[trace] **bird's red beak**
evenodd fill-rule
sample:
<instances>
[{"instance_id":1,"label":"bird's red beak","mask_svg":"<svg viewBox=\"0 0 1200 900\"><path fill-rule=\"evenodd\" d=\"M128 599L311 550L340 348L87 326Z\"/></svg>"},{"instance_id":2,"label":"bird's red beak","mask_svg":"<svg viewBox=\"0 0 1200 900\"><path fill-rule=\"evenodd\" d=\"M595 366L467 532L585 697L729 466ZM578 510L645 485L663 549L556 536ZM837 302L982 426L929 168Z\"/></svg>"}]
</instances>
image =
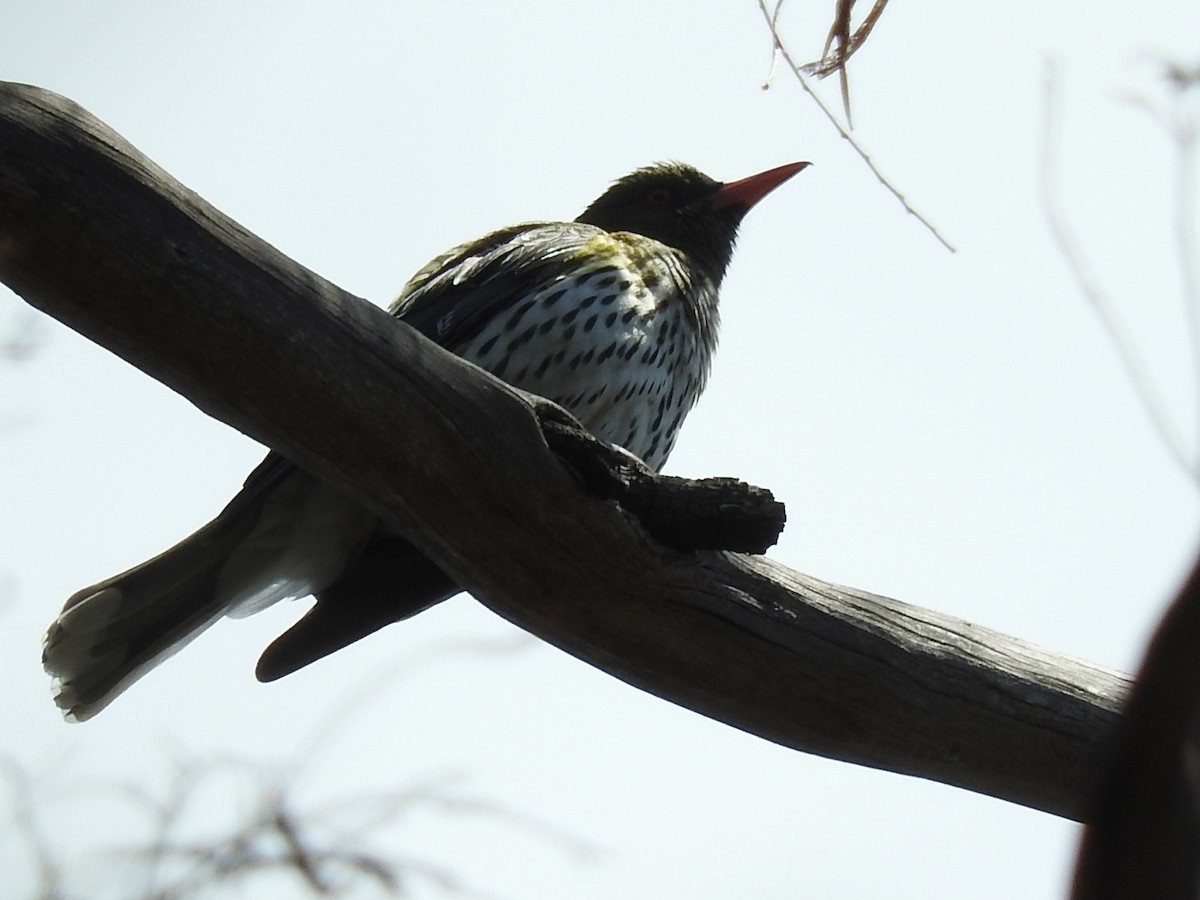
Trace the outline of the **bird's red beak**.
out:
<instances>
[{"instance_id":1,"label":"bird's red beak","mask_svg":"<svg viewBox=\"0 0 1200 900\"><path fill-rule=\"evenodd\" d=\"M721 186L713 196L713 206L717 208L732 207L747 211L774 189L811 164L807 162L796 162L774 168Z\"/></svg>"}]
</instances>

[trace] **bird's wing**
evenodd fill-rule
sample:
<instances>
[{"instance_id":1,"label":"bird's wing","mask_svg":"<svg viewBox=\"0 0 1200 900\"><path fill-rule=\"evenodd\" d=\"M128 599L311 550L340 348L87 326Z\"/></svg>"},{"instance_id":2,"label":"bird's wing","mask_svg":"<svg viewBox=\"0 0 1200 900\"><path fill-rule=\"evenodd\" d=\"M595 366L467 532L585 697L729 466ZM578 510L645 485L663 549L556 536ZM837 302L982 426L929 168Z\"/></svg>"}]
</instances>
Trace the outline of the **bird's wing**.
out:
<instances>
[{"instance_id":1,"label":"bird's wing","mask_svg":"<svg viewBox=\"0 0 1200 900\"><path fill-rule=\"evenodd\" d=\"M563 274L562 258L581 252L585 243L602 232L588 224L538 222L509 227L455 248L434 259L412 277L390 309L395 316L451 351L460 348L479 330L497 308ZM381 529L372 536L347 572L319 593L312 609L264 652L257 669L259 680L272 681L358 640L388 624L407 618L459 592L457 584L405 540ZM292 464L274 452L251 475L242 494L251 497L272 489L292 468Z\"/></svg>"},{"instance_id":2,"label":"bird's wing","mask_svg":"<svg viewBox=\"0 0 1200 900\"><path fill-rule=\"evenodd\" d=\"M438 255L412 276L388 311L442 346L453 349L470 339L494 309L523 291L551 280L553 270L562 270L558 261L581 251L585 242L603 232L593 226L570 222L531 222L504 228ZM224 512L228 514L271 491L296 470L295 464L272 450L247 478L243 489Z\"/></svg>"},{"instance_id":3,"label":"bird's wing","mask_svg":"<svg viewBox=\"0 0 1200 900\"><path fill-rule=\"evenodd\" d=\"M506 228L454 248L430 261L410 279L389 311L439 344L454 350L476 333L495 308L511 301L512 297L554 278L553 270L561 271L561 258L579 252L586 242L602 232L593 226L575 223L533 222ZM276 451L270 451L262 463L250 473L241 492L234 497L222 515L231 516L261 500L297 471L296 465Z\"/></svg>"},{"instance_id":4,"label":"bird's wing","mask_svg":"<svg viewBox=\"0 0 1200 900\"><path fill-rule=\"evenodd\" d=\"M379 529L368 541L350 568L336 581L318 593L316 602L308 612L264 651L256 668L256 676L261 681L273 681L351 644L390 624L410 617L458 593L461 589L450 577L406 540Z\"/></svg>"},{"instance_id":5,"label":"bird's wing","mask_svg":"<svg viewBox=\"0 0 1200 900\"><path fill-rule=\"evenodd\" d=\"M476 334L494 311L527 291L548 283L564 274L563 260L581 252L588 241L604 233L593 226L579 223L551 222L534 222L499 230L473 242L461 245L434 259L413 277L390 308L391 313L439 344L452 350L461 346Z\"/></svg>"}]
</instances>

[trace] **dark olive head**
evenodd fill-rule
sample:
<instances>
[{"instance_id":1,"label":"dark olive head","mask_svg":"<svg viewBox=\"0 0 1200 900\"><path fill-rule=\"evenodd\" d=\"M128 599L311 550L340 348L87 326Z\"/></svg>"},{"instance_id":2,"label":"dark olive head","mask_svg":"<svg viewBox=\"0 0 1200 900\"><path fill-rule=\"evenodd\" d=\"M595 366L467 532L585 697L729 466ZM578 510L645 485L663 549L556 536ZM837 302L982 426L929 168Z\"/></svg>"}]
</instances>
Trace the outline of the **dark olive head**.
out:
<instances>
[{"instance_id":1,"label":"dark olive head","mask_svg":"<svg viewBox=\"0 0 1200 900\"><path fill-rule=\"evenodd\" d=\"M577 221L594 225L610 232L630 232L648 237L681 251L716 280L720 280L731 258L739 224L751 207L774 188L808 165L804 163L789 164L736 182L721 183L686 164L672 162L655 164L638 170L618 180L580 215Z\"/></svg>"}]
</instances>

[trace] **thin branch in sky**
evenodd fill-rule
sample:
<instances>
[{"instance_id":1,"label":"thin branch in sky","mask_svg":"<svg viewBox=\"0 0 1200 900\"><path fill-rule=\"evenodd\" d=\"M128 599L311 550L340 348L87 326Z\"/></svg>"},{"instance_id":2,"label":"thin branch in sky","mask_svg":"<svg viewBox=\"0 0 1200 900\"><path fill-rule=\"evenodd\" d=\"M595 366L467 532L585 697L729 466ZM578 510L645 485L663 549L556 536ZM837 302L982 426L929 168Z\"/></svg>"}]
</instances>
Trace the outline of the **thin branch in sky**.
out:
<instances>
[{"instance_id":1,"label":"thin branch in sky","mask_svg":"<svg viewBox=\"0 0 1200 900\"><path fill-rule=\"evenodd\" d=\"M317 800L303 782L321 786L323 773L313 770L331 742L354 732L352 719L364 711L356 699L387 688L393 677L456 655L507 654L529 647L533 639L523 634L516 640L446 642L372 677L315 721L324 726L282 764L263 764L237 756L195 758L186 748L179 753L166 785L152 786L143 781L90 786L116 800L118 810L134 812L146 827L124 829L116 846L94 848L84 864L77 849L72 861L59 860L41 819L49 814L45 787L0 756L0 786L8 782L12 812L8 823L0 816L0 835L6 829L21 841L41 880L36 900L67 900L80 895L67 888L70 876L87 870L88 895L112 896L111 887L140 900L189 900L224 890L247 888L262 874L290 877L299 884L297 896L343 896L366 890L373 896L409 896L418 884L446 896L494 900L499 898L463 882L451 869L425 859L405 857L396 852L395 835L387 832L415 813L432 813L478 821L488 819L507 832L521 832L583 863L601 856L593 844L553 823L471 794L451 772L392 786L375 778L367 790ZM223 820L213 821L212 811L219 809L228 813Z\"/></svg>"},{"instance_id":2,"label":"thin branch in sky","mask_svg":"<svg viewBox=\"0 0 1200 900\"><path fill-rule=\"evenodd\" d=\"M1189 325L1196 400L1200 405L1200 276L1197 249L1197 171L1198 167L1197 146L1198 123L1194 107L1189 105L1185 93L1190 90L1194 98L1200 91L1200 66L1189 72L1177 66L1168 68L1169 83L1175 88L1171 120L1171 135L1176 145L1174 200L1174 227L1184 303ZM1195 423L1200 432L1200 408ZM1200 453L1200 435L1196 448Z\"/></svg>"},{"instance_id":3,"label":"thin branch in sky","mask_svg":"<svg viewBox=\"0 0 1200 900\"><path fill-rule=\"evenodd\" d=\"M801 66L795 62L783 41L776 26L777 8L775 16L767 8L766 0L758 0L758 5L770 30L775 50L790 68L800 85L842 137L863 161L881 184L900 202L906 212L914 217L950 252L956 252L954 248L932 223L914 208L892 183L882 174L868 154L841 123L829 108L814 91Z\"/></svg>"},{"instance_id":4,"label":"thin branch in sky","mask_svg":"<svg viewBox=\"0 0 1200 900\"><path fill-rule=\"evenodd\" d=\"M836 70L843 69L847 60L862 46L879 20L888 0L877 0L869 13L852 35L849 34L850 14L856 0L839 0L834 20L822 54L822 59L803 67L806 73L820 77L824 77ZM836 38L839 50L831 58L829 51Z\"/></svg>"},{"instance_id":5,"label":"thin branch in sky","mask_svg":"<svg viewBox=\"0 0 1200 900\"><path fill-rule=\"evenodd\" d=\"M848 82L848 72L846 65L850 57L862 46L874 27L887 4L888 0L877 0L861 25L851 34L851 14L857 0L837 0L834 19L823 48L821 58L802 67L805 74L823 78L836 71L839 75L842 99L848 127L853 128ZM777 7L775 19L779 16Z\"/></svg>"},{"instance_id":6,"label":"thin branch in sky","mask_svg":"<svg viewBox=\"0 0 1200 900\"><path fill-rule=\"evenodd\" d=\"M280 770L236 758L222 761L186 761L179 765L162 798L139 786L130 786L123 795L148 815L152 837L103 854L102 859L124 877L137 876L144 886L135 895L146 900L184 900L207 895L215 885L246 885L261 873L291 874L302 885L304 897L342 896L360 887L372 887L392 896L407 896L412 883L421 881L450 895L488 899L489 895L465 886L450 870L426 861L401 858L392 848L381 850L380 832L421 806L448 809L445 789L436 791L426 784L388 790L376 786L368 794L342 797L323 808L300 800L294 783ZM240 796L252 796L252 807L206 835L195 830L198 809L213 807L214 797L222 796L218 779L227 779ZM504 818L506 810L479 800L463 799L469 814L486 808Z\"/></svg>"},{"instance_id":7,"label":"thin branch in sky","mask_svg":"<svg viewBox=\"0 0 1200 900\"><path fill-rule=\"evenodd\" d=\"M1173 458L1195 482L1200 482L1200 468L1193 459L1185 440L1173 421L1128 330L1121 321L1110 298L1100 285L1074 234L1056 191L1058 180L1058 126L1061 118L1058 108L1058 77L1053 65L1048 63L1044 88L1045 104L1041 174L1041 197L1045 216L1052 235L1080 291L1095 313L1111 343L1149 419Z\"/></svg>"},{"instance_id":8,"label":"thin branch in sky","mask_svg":"<svg viewBox=\"0 0 1200 900\"><path fill-rule=\"evenodd\" d=\"M774 10L771 14L769 19L773 38L769 69L766 77L761 86L762 90L768 90L770 87L777 69L778 62L780 55L780 47L778 41L774 39L774 35L776 28L779 15L783 4L783 0L777 0Z\"/></svg>"},{"instance_id":9,"label":"thin branch in sky","mask_svg":"<svg viewBox=\"0 0 1200 900\"><path fill-rule=\"evenodd\" d=\"M1123 98L1135 108L1147 113L1174 143L1175 161L1173 176L1173 228L1192 367L1196 409L1194 426L1196 430L1196 453L1200 455L1200 275L1197 271L1196 201L1197 197L1197 132L1198 122L1196 109L1188 104L1188 99L1200 99L1200 67L1190 69L1178 64L1166 64L1165 80L1171 92L1170 104L1165 108L1143 94L1131 94ZM1193 465L1200 471L1200 457Z\"/></svg>"},{"instance_id":10,"label":"thin branch in sky","mask_svg":"<svg viewBox=\"0 0 1200 900\"><path fill-rule=\"evenodd\" d=\"M811 63L804 67L807 73L825 77L815 69L824 69L826 74L831 71L838 71L841 95L848 128L853 129L846 64L850 54L848 50L851 39L850 29L851 13L856 0L837 0L835 7L835 17L822 52L822 59L815 65Z\"/></svg>"}]
</instances>

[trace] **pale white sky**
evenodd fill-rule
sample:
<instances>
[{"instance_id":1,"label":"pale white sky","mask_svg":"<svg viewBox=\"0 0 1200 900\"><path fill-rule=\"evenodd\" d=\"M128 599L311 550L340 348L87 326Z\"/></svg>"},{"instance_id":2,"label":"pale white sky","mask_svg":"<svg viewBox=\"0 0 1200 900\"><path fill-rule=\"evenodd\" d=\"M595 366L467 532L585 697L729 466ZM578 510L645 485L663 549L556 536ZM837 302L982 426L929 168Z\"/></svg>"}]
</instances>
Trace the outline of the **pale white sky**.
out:
<instances>
[{"instance_id":1,"label":"pale white sky","mask_svg":"<svg viewBox=\"0 0 1200 900\"><path fill-rule=\"evenodd\" d=\"M1052 244L1037 200L1046 60L1055 60L1062 85L1062 196L1085 246L1187 436L1198 431L1170 216L1172 144L1128 94L1165 102L1157 59L1196 60L1200 10L1194 2L1011 4L892 3L852 70L857 134L897 185L960 249L950 256L883 191L782 71L764 93L770 43L755 2L465 3L166 3L7 0L0 30L0 79L37 83L79 101L194 190L303 263L359 295L384 304L421 263L447 246L513 220L573 216L612 179L653 159L682 158L726 180L799 158L816 163L750 215L724 292L723 337L709 391L685 428L668 470L687 475L732 475L771 488L788 504L790 525L772 556L807 573L932 607L1110 666L1128 669L1195 549L1197 492L1168 457ZM574 835L596 851L582 857L506 819L428 803L376 842L405 858L432 861L492 897L539 898L1060 897L1077 835L1073 825L985 797L787 751L647 696L519 633L465 596L275 685L258 686L251 673L259 650L302 610L296 605L217 627L83 727L60 722L38 662L40 635L66 595L164 549L218 511L260 456L261 449L65 328L44 322L41 351L27 364L0 368L0 435L0 570L10 586L0 607L1 756L34 773L43 823L79 874L94 871L94 850L136 836L132 816L102 783L162 790L177 760L242 757L268 765L286 762L325 735L300 784L299 802L318 804L351 794L381 795L447 777L452 795L487 802ZM790 5L782 24L798 56L819 52L829 13ZM22 847L0 837L0 864L15 898L34 883ZM195 812L195 828L210 827L239 788L226 783ZM21 307L0 288L0 328ZM278 881L271 896L296 896L292 882Z\"/></svg>"}]
</instances>

